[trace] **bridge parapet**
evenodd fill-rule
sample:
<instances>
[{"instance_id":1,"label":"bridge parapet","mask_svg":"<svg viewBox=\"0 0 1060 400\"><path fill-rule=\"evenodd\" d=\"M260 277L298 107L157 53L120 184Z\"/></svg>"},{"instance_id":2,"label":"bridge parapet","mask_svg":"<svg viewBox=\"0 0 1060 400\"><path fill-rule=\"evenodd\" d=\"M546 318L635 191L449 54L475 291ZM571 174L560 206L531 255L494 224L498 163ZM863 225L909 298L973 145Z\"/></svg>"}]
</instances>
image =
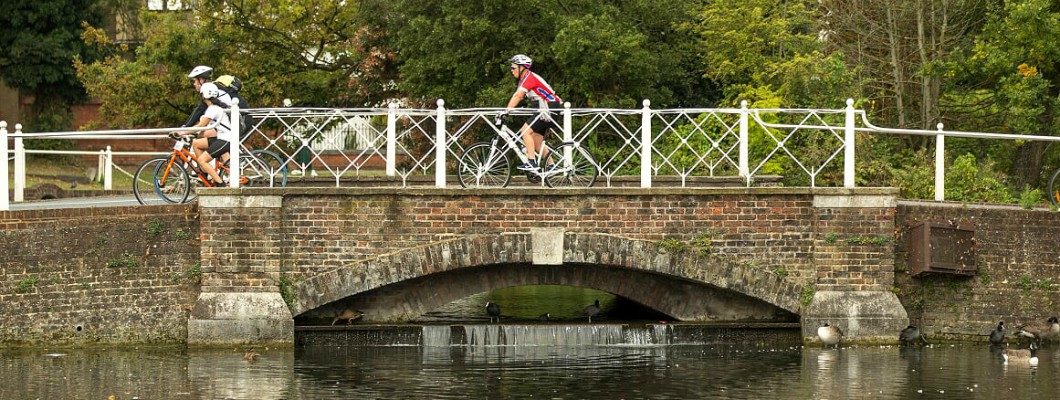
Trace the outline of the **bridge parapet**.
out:
<instances>
[{"instance_id":1,"label":"bridge parapet","mask_svg":"<svg viewBox=\"0 0 1060 400\"><path fill-rule=\"evenodd\" d=\"M803 324L833 318L854 337L891 337L890 325L906 323L905 314L895 297L896 309L869 316L835 315L826 303L830 292L838 292L846 305L860 305L859 299L842 293L867 293L890 299L893 276L892 244L895 189L875 188L840 189L776 188L652 188L484 190L405 188L216 189L200 191L204 293L189 325L190 343L194 325L220 327L211 311L244 298L267 299L259 311L244 310L259 337L238 336L253 329L227 318L232 336L215 329L197 343L235 337L251 341L288 341L291 334L280 334L295 316L351 296L436 274L447 268L510 264L515 268L558 263L560 268L597 265L601 275L604 268L622 268L736 293L802 316ZM292 315L272 312L282 300L281 287L286 293ZM605 286L607 281L557 277L578 284ZM402 305L409 312L441 306L423 303ZM690 319L706 318L691 308L674 313ZM515 282L499 278L475 290ZM636 289L627 289L626 297L637 298ZM221 306L209 296L226 298ZM514 240L498 240L507 233ZM516 247L495 247L506 242ZM457 252L449 246L465 246Z\"/></svg>"}]
</instances>

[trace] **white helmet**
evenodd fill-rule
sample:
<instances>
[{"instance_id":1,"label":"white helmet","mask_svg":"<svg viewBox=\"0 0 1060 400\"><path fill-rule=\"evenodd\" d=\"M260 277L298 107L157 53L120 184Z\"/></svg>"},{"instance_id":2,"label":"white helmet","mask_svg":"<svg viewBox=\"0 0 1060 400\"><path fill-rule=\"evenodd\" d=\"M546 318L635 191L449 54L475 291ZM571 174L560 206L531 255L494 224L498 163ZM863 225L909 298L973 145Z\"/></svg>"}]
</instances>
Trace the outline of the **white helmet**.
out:
<instances>
[{"instance_id":1,"label":"white helmet","mask_svg":"<svg viewBox=\"0 0 1060 400\"><path fill-rule=\"evenodd\" d=\"M509 63L519 65L529 69L532 64L532 59L526 55L522 54L518 54L510 58Z\"/></svg>"},{"instance_id":2,"label":"white helmet","mask_svg":"<svg viewBox=\"0 0 1060 400\"><path fill-rule=\"evenodd\" d=\"M218 86L212 82L207 82L202 85L200 89L200 93L204 99L214 99L222 95L222 91Z\"/></svg>"},{"instance_id":3,"label":"white helmet","mask_svg":"<svg viewBox=\"0 0 1060 400\"><path fill-rule=\"evenodd\" d=\"M194 67L188 75L188 78L209 78L213 70L212 68L204 65L201 65Z\"/></svg>"}]
</instances>

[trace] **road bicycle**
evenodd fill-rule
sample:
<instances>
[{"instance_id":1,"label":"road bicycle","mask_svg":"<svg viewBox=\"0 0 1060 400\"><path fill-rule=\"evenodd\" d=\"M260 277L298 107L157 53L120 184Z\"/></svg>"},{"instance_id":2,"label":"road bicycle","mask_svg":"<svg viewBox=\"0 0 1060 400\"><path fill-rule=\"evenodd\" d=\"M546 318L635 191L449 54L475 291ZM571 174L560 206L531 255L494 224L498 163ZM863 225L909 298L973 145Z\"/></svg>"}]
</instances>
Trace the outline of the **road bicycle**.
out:
<instances>
[{"instance_id":1,"label":"road bicycle","mask_svg":"<svg viewBox=\"0 0 1060 400\"><path fill-rule=\"evenodd\" d=\"M176 139L173 150L169 156L150 159L141 164L133 176L133 189L134 195L140 204L146 204L154 195L169 203L184 203L194 198L193 183L208 187L215 187L206 173L199 168L191 148L192 137L182 136ZM277 154L261 149L244 153L240 160L240 186L286 186L288 170L285 162ZM228 164L214 161L218 174L226 180L229 175Z\"/></svg>"},{"instance_id":2,"label":"road bicycle","mask_svg":"<svg viewBox=\"0 0 1060 400\"><path fill-rule=\"evenodd\" d=\"M510 184L514 166L510 154L515 154L517 160L526 165L529 161L523 149L522 138L504 124L504 119L498 116L491 127L498 133L491 141L475 143L467 148L460 157L457 167L457 174L462 187L471 188L506 187ZM538 154L546 154L543 160L538 160L539 168L535 171L526 171L527 178L532 183L543 183L550 187L591 187L599 175L598 164L589 152L580 146L578 142L561 142L557 147L552 147L543 141L543 150Z\"/></svg>"}]
</instances>

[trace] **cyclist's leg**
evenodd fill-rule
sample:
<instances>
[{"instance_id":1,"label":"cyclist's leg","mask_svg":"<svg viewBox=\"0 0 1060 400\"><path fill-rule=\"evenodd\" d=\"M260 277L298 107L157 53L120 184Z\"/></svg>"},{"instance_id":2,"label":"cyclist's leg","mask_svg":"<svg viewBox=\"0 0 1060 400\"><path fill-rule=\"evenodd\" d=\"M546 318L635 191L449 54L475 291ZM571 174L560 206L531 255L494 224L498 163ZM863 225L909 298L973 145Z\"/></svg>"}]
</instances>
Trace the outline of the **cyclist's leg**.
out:
<instances>
[{"instance_id":1,"label":"cyclist's leg","mask_svg":"<svg viewBox=\"0 0 1060 400\"><path fill-rule=\"evenodd\" d=\"M211 163L212 159L222 156L228 152L228 142L224 140L216 139L210 144L208 149L199 156L198 161L200 168L209 175L212 182L216 184L223 181L217 171Z\"/></svg>"},{"instance_id":2,"label":"cyclist's leg","mask_svg":"<svg viewBox=\"0 0 1060 400\"><path fill-rule=\"evenodd\" d=\"M196 159L205 151L209 148L209 138L197 138L192 141L192 148Z\"/></svg>"}]
</instances>

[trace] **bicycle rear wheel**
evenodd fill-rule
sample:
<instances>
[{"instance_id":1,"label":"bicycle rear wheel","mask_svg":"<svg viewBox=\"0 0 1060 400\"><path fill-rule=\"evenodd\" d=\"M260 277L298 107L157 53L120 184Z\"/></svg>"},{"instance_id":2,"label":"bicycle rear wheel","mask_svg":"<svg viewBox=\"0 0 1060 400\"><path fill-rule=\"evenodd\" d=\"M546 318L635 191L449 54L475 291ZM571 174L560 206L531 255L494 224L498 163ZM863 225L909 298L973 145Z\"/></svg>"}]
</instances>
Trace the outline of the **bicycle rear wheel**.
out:
<instances>
[{"instance_id":1,"label":"bicycle rear wheel","mask_svg":"<svg viewBox=\"0 0 1060 400\"><path fill-rule=\"evenodd\" d=\"M551 150L549 158L556 161L544 167L545 183L550 187L592 187L599 174L598 165L589 153L571 143L565 143L557 148ZM569 151L571 157L566 156Z\"/></svg>"},{"instance_id":2,"label":"bicycle rear wheel","mask_svg":"<svg viewBox=\"0 0 1060 400\"><path fill-rule=\"evenodd\" d=\"M1051 205L1054 207L1060 207L1060 169L1058 169L1052 176L1049 181L1048 185L1048 189L1047 196Z\"/></svg>"},{"instance_id":3,"label":"bicycle rear wheel","mask_svg":"<svg viewBox=\"0 0 1060 400\"><path fill-rule=\"evenodd\" d=\"M274 153L266 150L251 150L252 158L241 159L241 176L248 178L248 186L282 187L286 186L288 174L288 169L281 157Z\"/></svg>"},{"instance_id":4,"label":"bicycle rear wheel","mask_svg":"<svg viewBox=\"0 0 1060 400\"><path fill-rule=\"evenodd\" d=\"M168 162L168 157L160 157L147 160L140 165L134 174L132 183L133 193L136 199L141 205L156 204L163 204L164 200L158 193L155 181L155 172L158 167Z\"/></svg>"},{"instance_id":5,"label":"bicycle rear wheel","mask_svg":"<svg viewBox=\"0 0 1060 400\"><path fill-rule=\"evenodd\" d=\"M480 142L471 146L461 155L457 167L457 173L461 186L465 188L475 188L506 187L511 181L511 163L506 149L499 146L494 146L492 142Z\"/></svg>"},{"instance_id":6,"label":"bicycle rear wheel","mask_svg":"<svg viewBox=\"0 0 1060 400\"><path fill-rule=\"evenodd\" d=\"M176 161L170 163L168 159L164 163L160 163L155 169L154 176L154 180L157 194L166 201L172 203L183 203L187 201L191 192L191 181L186 169L183 167L182 162Z\"/></svg>"}]
</instances>

